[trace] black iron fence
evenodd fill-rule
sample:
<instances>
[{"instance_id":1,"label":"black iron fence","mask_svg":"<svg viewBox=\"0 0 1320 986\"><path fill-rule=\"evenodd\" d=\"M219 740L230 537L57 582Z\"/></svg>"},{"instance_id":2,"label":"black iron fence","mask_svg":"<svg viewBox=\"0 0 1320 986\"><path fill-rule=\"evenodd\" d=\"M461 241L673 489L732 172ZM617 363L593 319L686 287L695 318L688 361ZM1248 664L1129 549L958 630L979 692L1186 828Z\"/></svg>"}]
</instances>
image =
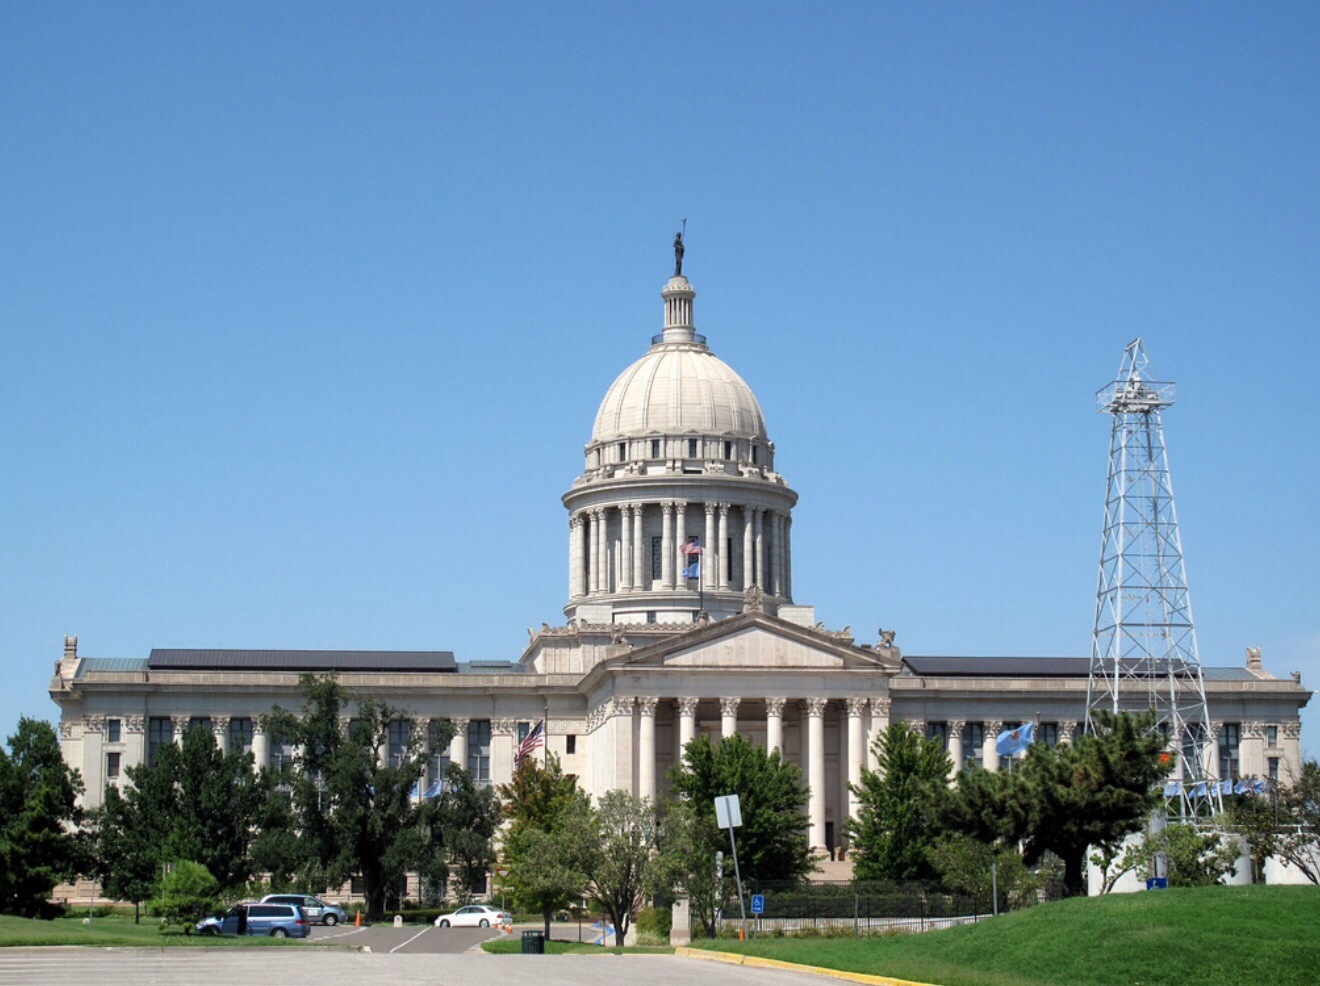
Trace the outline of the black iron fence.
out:
<instances>
[{"instance_id":1,"label":"black iron fence","mask_svg":"<svg viewBox=\"0 0 1320 986\"><path fill-rule=\"evenodd\" d=\"M755 934L793 934L812 933L864 935L882 933L916 932L974 922L995 912L995 904L988 892L981 896L950 891L926 883L893 881L811 882L749 881L745 888L749 930ZM740 912L736 895L723 908L724 925L738 924ZM1006 910L1009 902L1001 897L998 910ZM756 904L760 906L760 913L753 913Z\"/></svg>"}]
</instances>

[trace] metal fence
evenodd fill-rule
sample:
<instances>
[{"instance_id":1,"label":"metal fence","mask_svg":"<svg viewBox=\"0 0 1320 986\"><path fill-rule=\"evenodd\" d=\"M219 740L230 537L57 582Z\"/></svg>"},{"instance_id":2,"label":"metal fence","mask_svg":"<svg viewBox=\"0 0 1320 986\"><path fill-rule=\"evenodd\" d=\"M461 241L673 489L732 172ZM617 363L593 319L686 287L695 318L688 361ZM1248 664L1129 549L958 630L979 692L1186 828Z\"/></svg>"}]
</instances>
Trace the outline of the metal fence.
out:
<instances>
[{"instance_id":1,"label":"metal fence","mask_svg":"<svg viewBox=\"0 0 1320 986\"><path fill-rule=\"evenodd\" d=\"M916 932L974 922L992 914L995 908L989 894L982 899L974 895L955 893L924 883L882 881L800 883L769 881L749 881L746 888L749 930L754 934L788 933L864 934ZM737 924L740 910L735 896L723 909L724 925ZM752 895L762 898L763 913L752 915ZM1000 900L1000 910L1005 909L1006 901Z\"/></svg>"}]
</instances>

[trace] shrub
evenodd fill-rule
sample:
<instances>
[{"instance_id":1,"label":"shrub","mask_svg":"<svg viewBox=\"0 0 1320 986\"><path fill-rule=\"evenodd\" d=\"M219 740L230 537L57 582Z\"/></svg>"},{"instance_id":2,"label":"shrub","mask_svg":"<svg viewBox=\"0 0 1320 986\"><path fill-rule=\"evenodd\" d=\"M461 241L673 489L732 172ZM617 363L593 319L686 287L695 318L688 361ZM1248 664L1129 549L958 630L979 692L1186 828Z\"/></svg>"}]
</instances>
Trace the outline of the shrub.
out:
<instances>
[{"instance_id":1,"label":"shrub","mask_svg":"<svg viewBox=\"0 0 1320 986\"><path fill-rule=\"evenodd\" d=\"M218 906L218 882L202 864L187 860L176 862L160 881L158 897L149 904L149 913L162 919L162 926L172 923L183 924L186 931L190 931L193 924Z\"/></svg>"},{"instance_id":2,"label":"shrub","mask_svg":"<svg viewBox=\"0 0 1320 986\"><path fill-rule=\"evenodd\" d=\"M636 927L639 935L648 934L663 938L667 942L672 927L672 912L669 908L645 907L638 914L636 920Z\"/></svg>"}]
</instances>

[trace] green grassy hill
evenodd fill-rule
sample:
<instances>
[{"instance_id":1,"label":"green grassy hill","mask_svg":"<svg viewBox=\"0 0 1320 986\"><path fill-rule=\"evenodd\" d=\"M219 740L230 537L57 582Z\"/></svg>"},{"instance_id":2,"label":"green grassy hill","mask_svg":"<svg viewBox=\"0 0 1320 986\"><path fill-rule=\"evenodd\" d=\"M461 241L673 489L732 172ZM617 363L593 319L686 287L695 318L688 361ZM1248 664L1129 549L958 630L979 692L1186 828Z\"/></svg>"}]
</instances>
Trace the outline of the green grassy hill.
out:
<instances>
[{"instance_id":1,"label":"green grassy hill","mask_svg":"<svg viewBox=\"0 0 1320 986\"><path fill-rule=\"evenodd\" d=\"M696 946L742 952L788 961L950 986L1252 986L1315 986L1320 983L1320 888L1250 886L1172 890L1071 900L1039 906L974 925L937 932L870 939L757 939L744 942L692 943Z\"/></svg>"}]
</instances>

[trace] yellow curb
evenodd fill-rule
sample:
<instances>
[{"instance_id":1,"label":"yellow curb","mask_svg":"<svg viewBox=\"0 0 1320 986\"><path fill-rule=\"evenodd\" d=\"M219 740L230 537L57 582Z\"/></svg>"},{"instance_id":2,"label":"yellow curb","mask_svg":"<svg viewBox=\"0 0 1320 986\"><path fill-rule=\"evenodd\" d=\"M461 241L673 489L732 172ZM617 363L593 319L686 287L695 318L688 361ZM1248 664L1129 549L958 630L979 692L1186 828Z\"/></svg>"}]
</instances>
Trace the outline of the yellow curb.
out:
<instances>
[{"instance_id":1,"label":"yellow curb","mask_svg":"<svg viewBox=\"0 0 1320 986\"><path fill-rule=\"evenodd\" d=\"M841 980L877 986L930 986L934 985L889 977L844 971L741 954L680 947L675 949L675 956L761 968L771 968L815 974Z\"/></svg>"}]
</instances>

